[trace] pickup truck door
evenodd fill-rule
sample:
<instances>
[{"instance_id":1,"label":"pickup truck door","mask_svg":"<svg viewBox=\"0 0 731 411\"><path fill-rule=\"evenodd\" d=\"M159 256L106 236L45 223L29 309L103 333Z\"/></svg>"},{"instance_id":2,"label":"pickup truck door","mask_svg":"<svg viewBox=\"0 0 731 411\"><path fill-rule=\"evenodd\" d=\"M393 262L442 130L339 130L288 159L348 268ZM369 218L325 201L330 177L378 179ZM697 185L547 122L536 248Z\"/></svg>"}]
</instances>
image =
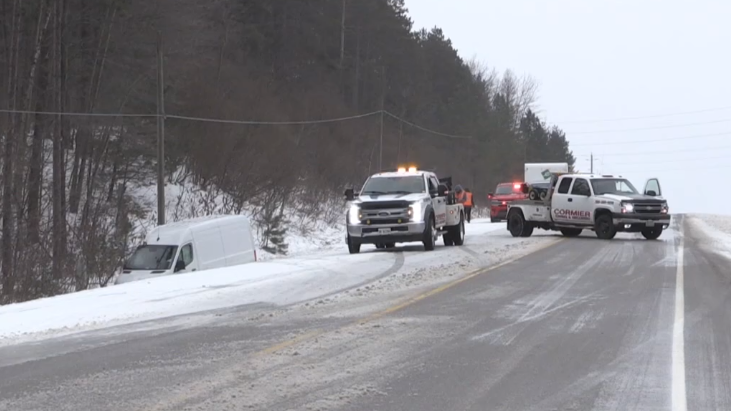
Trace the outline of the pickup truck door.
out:
<instances>
[{"instance_id":1,"label":"pickup truck door","mask_svg":"<svg viewBox=\"0 0 731 411\"><path fill-rule=\"evenodd\" d=\"M551 198L551 215L554 222L567 222L567 215L564 211L568 209L570 203L568 201L570 197L570 189L573 179L570 177L560 177L555 190Z\"/></svg>"},{"instance_id":2,"label":"pickup truck door","mask_svg":"<svg viewBox=\"0 0 731 411\"><path fill-rule=\"evenodd\" d=\"M658 178L652 178L648 179L645 185L643 193L646 195L651 196L658 198L662 198L662 193L660 184Z\"/></svg>"},{"instance_id":3,"label":"pickup truck door","mask_svg":"<svg viewBox=\"0 0 731 411\"><path fill-rule=\"evenodd\" d=\"M591 187L587 179L583 178L578 178L562 177L558 184L558 188L552 199L552 215L555 222L561 223L592 225L593 221L593 212L594 206Z\"/></svg>"},{"instance_id":4,"label":"pickup truck door","mask_svg":"<svg viewBox=\"0 0 731 411\"><path fill-rule=\"evenodd\" d=\"M573 210L570 217L571 222L575 224L581 224L592 225L594 220L594 214L595 204L593 194L593 190L589 181L584 178L576 178L571 189L571 196L569 199L569 208Z\"/></svg>"},{"instance_id":5,"label":"pickup truck door","mask_svg":"<svg viewBox=\"0 0 731 411\"><path fill-rule=\"evenodd\" d=\"M446 223L447 215L446 217L447 209L447 197L435 195L438 191L439 182L437 178L433 176L428 176L428 186L429 192L432 197L432 205L434 209L435 216L435 220L437 227L443 227Z\"/></svg>"}]
</instances>

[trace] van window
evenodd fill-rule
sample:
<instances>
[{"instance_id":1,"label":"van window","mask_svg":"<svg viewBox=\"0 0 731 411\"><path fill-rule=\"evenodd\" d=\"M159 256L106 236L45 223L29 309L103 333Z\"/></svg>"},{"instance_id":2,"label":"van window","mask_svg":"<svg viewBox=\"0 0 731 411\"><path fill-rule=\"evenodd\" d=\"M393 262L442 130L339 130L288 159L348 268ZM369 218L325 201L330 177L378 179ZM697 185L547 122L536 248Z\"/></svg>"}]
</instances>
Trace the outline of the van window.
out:
<instances>
[{"instance_id":1,"label":"van window","mask_svg":"<svg viewBox=\"0 0 731 411\"><path fill-rule=\"evenodd\" d=\"M172 261L177 251L178 246L156 245L144 245L137 248L133 255L128 259L123 268L129 270L166 270L172 268Z\"/></svg>"},{"instance_id":2,"label":"van window","mask_svg":"<svg viewBox=\"0 0 731 411\"><path fill-rule=\"evenodd\" d=\"M572 180L572 178L563 178L559 186L558 191L559 194L568 194L569 190Z\"/></svg>"},{"instance_id":3,"label":"van window","mask_svg":"<svg viewBox=\"0 0 731 411\"><path fill-rule=\"evenodd\" d=\"M182 247L180 257L182 259L185 264L186 267L191 264L194 258L192 244L188 244Z\"/></svg>"}]
</instances>

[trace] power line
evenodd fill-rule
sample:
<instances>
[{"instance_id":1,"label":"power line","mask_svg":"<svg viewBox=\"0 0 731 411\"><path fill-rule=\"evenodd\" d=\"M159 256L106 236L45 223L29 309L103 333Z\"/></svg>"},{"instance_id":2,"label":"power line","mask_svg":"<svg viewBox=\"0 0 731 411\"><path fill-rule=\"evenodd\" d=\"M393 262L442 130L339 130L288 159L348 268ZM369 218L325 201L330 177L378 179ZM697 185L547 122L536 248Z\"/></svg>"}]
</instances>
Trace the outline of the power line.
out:
<instances>
[{"instance_id":1,"label":"power line","mask_svg":"<svg viewBox=\"0 0 731 411\"><path fill-rule=\"evenodd\" d=\"M636 173L641 171L643 173L655 173L659 172L680 171L686 174L695 171L703 170L722 169L731 168L731 164L725 164L723 165L703 166L699 167L685 168L685 169L677 167L671 168L667 168L640 170L629 170L630 173ZM613 167L610 163L609 168ZM623 173L616 173L619 174L625 174Z\"/></svg>"},{"instance_id":2,"label":"power line","mask_svg":"<svg viewBox=\"0 0 731 411\"><path fill-rule=\"evenodd\" d=\"M654 161L644 162L633 161L629 162L612 162L611 165L619 165L640 166L658 164L676 163L679 161L702 161L717 160L722 159L726 160L730 157L727 155L725 156L706 157L696 158L684 158L681 160L677 159L669 160Z\"/></svg>"},{"instance_id":3,"label":"power line","mask_svg":"<svg viewBox=\"0 0 731 411\"><path fill-rule=\"evenodd\" d=\"M672 163L680 161L703 161L723 159L727 159L727 156L720 156L718 157L712 157L691 159L675 160L652 162L620 162L616 163L612 162L608 164L601 160L602 169L621 170L621 171L615 174L636 173L640 172L645 173L649 173L675 171L682 171L686 173L693 170L700 170L721 169L730 168L731 164L717 164L696 166L681 168L677 167L659 168L646 168L647 165ZM633 166L644 167L641 169L627 169L626 166Z\"/></svg>"},{"instance_id":4,"label":"power line","mask_svg":"<svg viewBox=\"0 0 731 411\"><path fill-rule=\"evenodd\" d=\"M164 115L165 119L173 119L214 123L246 125L307 125L339 122L353 120L383 114L390 116L396 120L425 132L444 137L450 138L471 139L471 136L456 135L441 132L424 127L404 119L385 110L378 110L362 114L335 118L311 120L285 121L232 120L167 114ZM0 109L0 113L41 115L91 117L126 117L149 118L156 118L161 115L155 114L123 113L96 113L62 112L22 110Z\"/></svg>"},{"instance_id":5,"label":"power line","mask_svg":"<svg viewBox=\"0 0 731 411\"><path fill-rule=\"evenodd\" d=\"M49 115L58 116L75 116L98 117L129 117L152 118L158 117L158 114L145 114L123 113L92 113L70 112L35 111L27 110L18 110L0 109L0 113L17 114Z\"/></svg>"},{"instance_id":6,"label":"power line","mask_svg":"<svg viewBox=\"0 0 731 411\"><path fill-rule=\"evenodd\" d=\"M724 145L720 146L711 146L695 148L688 148L669 150L655 150L639 152L635 151L627 152L600 154L599 157L611 156L609 157L618 156L638 156L647 155L664 154L668 154L684 152L692 152L713 150L726 149L731 149L731 145ZM588 154L584 154L583 156L588 156ZM582 157L582 154L578 155Z\"/></svg>"},{"instance_id":7,"label":"power line","mask_svg":"<svg viewBox=\"0 0 731 411\"><path fill-rule=\"evenodd\" d=\"M264 121L232 120L198 117L176 115L174 114L164 114L165 119L176 119L192 121L234 124L249 125L293 125L314 124L338 122L367 117L380 113L380 110L368 113L344 117L315 120L291 121ZM24 110L14 110L0 109L0 113L23 114L46 115L75 116L108 117L127 117L156 118L160 116L159 114L110 113L91 113L69 112L34 111Z\"/></svg>"},{"instance_id":8,"label":"power line","mask_svg":"<svg viewBox=\"0 0 731 411\"><path fill-rule=\"evenodd\" d=\"M385 114L397 120L413 127L421 130L427 132L437 135L450 138L469 139L473 138L471 136L455 135L443 133L420 126L403 119L387 111L384 111L384 115Z\"/></svg>"},{"instance_id":9,"label":"power line","mask_svg":"<svg viewBox=\"0 0 731 411\"><path fill-rule=\"evenodd\" d=\"M339 122L363 118L375 115L380 114L380 110L368 113L350 116L335 118L315 120L287 121L265 121L243 120L230 120L209 118L174 115L166 115L166 118L170 118L182 120L228 124L251 125L299 125L318 124Z\"/></svg>"},{"instance_id":10,"label":"power line","mask_svg":"<svg viewBox=\"0 0 731 411\"><path fill-rule=\"evenodd\" d=\"M704 134L688 136L675 137L657 138L659 139L640 140L636 139L632 140L620 141L612 141L596 143L570 144L571 147L592 146L606 145L629 144L643 143L654 142L662 142L678 140L694 139L699 138L721 136L727 135L731 135L731 132L721 132L723 133Z\"/></svg>"},{"instance_id":11,"label":"power line","mask_svg":"<svg viewBox=\"0 0 731 411\"><path fill-rule=\"evenodd\" d=\"M654 127L638 128L623 129L605 130L601 130L578 132L564 132L568 135L600 134L605 133L614 133L625 132L642 131L649 130L668 129L686 127L701 125L716 124L718 123L731 122L731 119L724 119L722 120L717 120L704 122L690 123L676 125L658 126Z\"/></svg>"},{"instance_id":12,"label":"power line","mask_svg":"<svg viewBox=\"0 0 731 411\"><path fill-rule=\"evenodd\" d=\"M731 110L731 106L726 107L712 108L692 111L671 113L665 114L630 117L602 119L571 121L554 121L554 123L561 124L584 124L606 122L611 122L633 120L649 119L654 118L672 117L682 115L694 114L711 112L720 111Z\"/></svg>"}]
</instances>

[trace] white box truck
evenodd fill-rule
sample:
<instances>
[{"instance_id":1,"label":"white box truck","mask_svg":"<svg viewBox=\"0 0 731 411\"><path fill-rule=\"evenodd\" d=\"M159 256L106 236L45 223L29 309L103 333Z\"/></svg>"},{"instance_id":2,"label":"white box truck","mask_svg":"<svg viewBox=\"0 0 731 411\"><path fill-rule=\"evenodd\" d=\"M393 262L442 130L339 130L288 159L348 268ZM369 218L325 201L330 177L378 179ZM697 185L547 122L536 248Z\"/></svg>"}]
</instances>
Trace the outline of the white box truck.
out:
<instances>
[{"instance_id":1,"label":"white box truck","mask_svg":"<svg viewBox=\"0 0 731 411\"><path fill-rule=\"evenodd\" d=\"M137 248L131 257L125 262L122 273L116 279L117 284L160 277L168 275L193 272L254 262L257 258L251 226L248 218L240 215L211 215L172 223L154 228L147 236L145 242Z\"/></svg>"},{"instance_id":2,"label":"white box truck","mask_svg":"<svg viewBox=\"0 0 731 411\"><path fill-rule=\"evenodd\" d=\"M555 174L567 174L570 170L569 163L525 163L524 183L529 187L528 194L530 200L545 199L551 182L551 177Z\"/></svg>"}]
</instances>

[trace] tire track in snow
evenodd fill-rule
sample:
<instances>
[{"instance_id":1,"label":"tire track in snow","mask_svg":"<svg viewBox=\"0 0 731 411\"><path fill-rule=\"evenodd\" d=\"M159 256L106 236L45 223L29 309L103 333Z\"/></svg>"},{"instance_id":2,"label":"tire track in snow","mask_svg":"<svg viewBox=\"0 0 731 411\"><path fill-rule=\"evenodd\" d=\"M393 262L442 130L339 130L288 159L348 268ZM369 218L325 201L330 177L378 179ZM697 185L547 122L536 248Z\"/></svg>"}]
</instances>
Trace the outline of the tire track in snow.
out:
<instances>
[{"instance_id":1,"label":"tire track in snow","mask_svg":"<svg viewBox=\"0 0 731 411\"><path fill-rule=\"evenodd\" d=\"M304 303L331 297L337 294L339 294L347 290L356 289L379 280L396 273L404 267L406 259L405 253L397 251L392 253L395 257L393 264L386 270L375 276L362 281L356 284L342 288L304 302L294 304L291 306L303 304Z\"/></svg>"}]
</instances>

